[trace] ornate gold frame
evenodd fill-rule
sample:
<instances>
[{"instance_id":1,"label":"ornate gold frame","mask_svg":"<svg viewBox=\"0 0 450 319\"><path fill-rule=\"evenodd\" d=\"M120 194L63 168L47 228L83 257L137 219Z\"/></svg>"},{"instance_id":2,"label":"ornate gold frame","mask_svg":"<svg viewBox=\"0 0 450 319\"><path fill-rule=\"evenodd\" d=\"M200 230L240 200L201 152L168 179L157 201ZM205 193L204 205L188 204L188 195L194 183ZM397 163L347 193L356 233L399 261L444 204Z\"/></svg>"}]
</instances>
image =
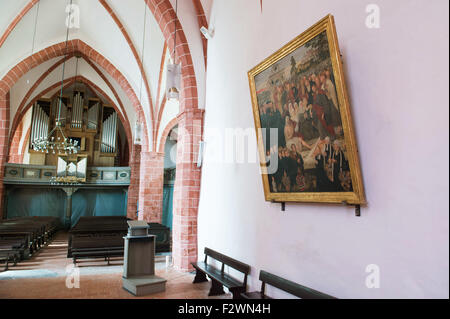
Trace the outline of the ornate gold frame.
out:
<instances>
[{"instance_id":1,"label":"ornate gold frame","mask_svg":"<svg viewBox=\"0 0 450 319\"><path fill-rule=\"evenodd\" d=\"M364 205L366 203L356 141L344 75L333 15L328 15L308 29L248 72L249 83L250 87L257 140L258 148L260 159L265 159L262 137L259 133L261 126L256 90L255 79L257 75L288 55L324 31L326 31L328 40L333 70L336 82L336 89L339 103L350 170L352 178L353 192L338 192L334 193L328 192L283 193L272 193L270 190L268 176L267 174L262 173L265 197L265 201L282 202L305 202L328 203L344 203L358 205ZM266 169L265 164L261 163L262 172Z\"/></svg>"}]
</instances>

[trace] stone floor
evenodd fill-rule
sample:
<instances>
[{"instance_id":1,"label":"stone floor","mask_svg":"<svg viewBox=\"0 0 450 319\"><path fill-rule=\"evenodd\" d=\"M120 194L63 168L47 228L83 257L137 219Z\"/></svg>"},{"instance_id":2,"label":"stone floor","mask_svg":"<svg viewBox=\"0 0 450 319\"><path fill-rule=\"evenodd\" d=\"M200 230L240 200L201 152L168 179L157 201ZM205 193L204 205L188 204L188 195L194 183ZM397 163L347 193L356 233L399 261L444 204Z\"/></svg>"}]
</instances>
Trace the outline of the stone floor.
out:
<instances>
[{"instance_id":1,"label":"stone floor","mask_svg":"<svg viewBox=\"0 0 450 319\"><path fill-rule=\"evenodd\" d=\"M122 276L123 258L112 259L109 267L103 259L90 260L86 259L77 261L77 269L73 269L71 259L66 258L67 252L67 233L59 232L51 243L39 251L29 260L21 261L15 266L10 267L8 271L0 272L0 298L9 298L70 299L74 298L91 299L127 299L131 298L142 299L148 298L155 299L201 299L208 298L210 283L192 284L194 274L180 272L167 265L164 257L157 258L156 269L156 275L167 279L165 292L139 298L133 296L122 288ZM79 289L74 284L77 273L79 273ZM229 293L218 298L232 298Z\"/></svg>"}]
</instances>

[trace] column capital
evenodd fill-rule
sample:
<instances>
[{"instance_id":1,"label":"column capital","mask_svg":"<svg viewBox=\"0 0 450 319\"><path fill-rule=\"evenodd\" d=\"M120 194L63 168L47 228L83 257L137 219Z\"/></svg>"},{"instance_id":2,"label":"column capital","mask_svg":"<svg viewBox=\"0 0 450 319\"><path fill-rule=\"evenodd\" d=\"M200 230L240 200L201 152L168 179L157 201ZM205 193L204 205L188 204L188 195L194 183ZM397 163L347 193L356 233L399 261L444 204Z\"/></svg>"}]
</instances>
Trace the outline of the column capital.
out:
<instances>
[{"instance_id":1,"label":"column capital","mask_svg":"<svg viewBox=\"0 0 450 319\"><path fill-rule=\"evenodd\" d=\"M77 190L78 192L78 188L68 187L62 187L64 188L60 188L66 193L67 197L71 197Z\"/></svg>"},{"instance_id":2,"label":"column capital","mask_svg":"<svg viewBox=\"0 0 450 319\"><path fill-rule=\"evenodd\" d=\"M141 151L141 158L143 157L148 159L155 158L164 158L165 154L165 153L160 152L148 151Z\"/></svg>"},{"instance_id":3,"label":"column capital","mask_svg":"<svg viewBox=\"0 0 450 319\"><path fill-rule=\"evenodd\" d=\"M184 119L201 119L202 121L205 111L204 109L200 109L196 108L197 109L186 109L181 112L177 115L177 118L178 122L179 122Z\"/></svg>"}]
</instances>

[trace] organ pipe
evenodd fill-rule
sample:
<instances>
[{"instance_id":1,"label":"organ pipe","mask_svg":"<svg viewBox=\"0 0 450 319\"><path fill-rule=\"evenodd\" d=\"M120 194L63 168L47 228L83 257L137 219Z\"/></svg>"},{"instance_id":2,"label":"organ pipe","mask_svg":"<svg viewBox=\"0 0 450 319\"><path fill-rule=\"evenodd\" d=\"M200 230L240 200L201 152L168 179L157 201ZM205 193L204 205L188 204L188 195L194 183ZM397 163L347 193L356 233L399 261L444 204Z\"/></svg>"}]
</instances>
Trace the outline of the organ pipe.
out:
<instances>
[{"instance_id":1,"label":"organ pipe","mask_svg":"<svg viewBox=\"0 0 450 319\"><path fill-rule=\"evenodd\" d=\"M67 107L61 99L61 108L62 109L58 110L59 106L59 102L60 98L58 98L56 104L57 102L56 109L56 116L55 114L56 121L61 123L61 126L65 126L67 113Z\"/></svg>"},{"instance_id":2,"label":"organ pipe","mask_svg":"<svg viewBox=\"0 0 450 319\"><path fill-rule=\"evenodd\" d=\"M83 99L80 93L78 93L74 96L74 100L72 110L72 119L71 124L72 128L82 128L83 104Z\"/></svg>"},{"instance_id":3,"label":"organ pipe","mask_svg":"<svg viewBox=\"0 0 450 319\"><path fill-rule=\"evenodd\" d=\"M30 140L33 141L44 138L44 139L48 137L49 119L49 115L42 109L38 103L36 103L33 108L33 110L31 136Z\"/></svg>"},{"instance_id":4,"label":"organ pipe","mask_svg":"<svg viewBox=\"0 0 450 319\"><path fill-rule=\"evenodd\" d=\"M117 124L117 113L113 112L103 123L102 133L102 137L101 152L106 153L115 153L116 151Z\"/></svg>"},{"instance_id":5,"label":"organ pipe","mask_svg":"<svg viewBox=\"0 0 450 319\"><path fill-rule=\"evenodd\" d=\"M91 107L88 111L87 128L90 129L97 129L98 118L99 108L99 103L97 103Z\"/></svg>"}]
</instances>

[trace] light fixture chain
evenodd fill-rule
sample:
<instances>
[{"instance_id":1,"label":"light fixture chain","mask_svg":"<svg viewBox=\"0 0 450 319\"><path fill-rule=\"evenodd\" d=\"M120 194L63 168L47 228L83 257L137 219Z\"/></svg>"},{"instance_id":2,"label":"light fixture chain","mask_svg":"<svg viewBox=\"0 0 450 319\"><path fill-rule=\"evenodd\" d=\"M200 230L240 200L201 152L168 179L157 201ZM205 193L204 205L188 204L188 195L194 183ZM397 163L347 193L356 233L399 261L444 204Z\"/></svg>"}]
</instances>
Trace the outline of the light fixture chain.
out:
<instances>
[{"instance_id":1,"label":"light fixture chain","mask_svg":"<svg viewBox=\"0 0 450 319\"><path fill-rule=\"evenodd\" d=\"M38 1L37 5L35 21L35 25L34 29L32 45L31 56L33 56L35 44L36 33L37 27L38 17L39 13L40 1Z\"/></svg>"},{"instance_id":2,"label":"light fixture chain","mask_svg":"<svg viewBox=\"0 0 450 319\"><path fill-rule=\"evenodd\" d=\"M177 29L178 11L178 0L176 0L176 6L175 11L176 15L175 20L175 26L174 43L174 64L176 64L176 45L177 33Z\"/></svg>"},{"instance_id":3,"label":"light fixture chain","mask_svg":"<svg viewBox=\"0 0 450 319\"><path fill-rule=\"evenodd\" d=\"M145 43L146 29L147 9L147 5L145 1L144 2L144 21L143 30L142 49L141 58L142 72L145 72L144 63ZM141 74L140 91L140 93L139 102L142 103L142 94L143 78L143 74Z\"/></svg>"},{"instance_id":4,"label":"light fixture chain","mask_svg":"<svg viewBox=\"0 0 450 319\"><path fill-rule=\"evenodd\" d=\"M63 65L62 76L61 86L59 102L58 111L58 121L57 125L60 125L59 120L60 120L61 110L62 98L64 82L65 70L67 54L68 43L69 31L70 27L70 23L69 23L67 23L66 40L65 52ZM71 21L71 10L69 10L69 14L68 19L69 22ZM70 0L70 8L72 8L72 6L73 0Z\"/></svg>"},{"instance_id":5,"label":"light fixture chain","mask_svg":"<svg viewBox=\"0 0 450 319\"><path fill-rule=\"evenodd\" d=\"M61 115L62 95L64 86L65 72L66 63L68 55L68 42L70 25L68 23L66 34L66 42L64 55L63 62L62 72L61 89L59 99L58 113L55 125L50 132L46 137L41 137L32 141L32 146L35 151L41 151L39 152L49 153L49 151L53 151L53 154L65 152L65 155L73 154L77 154L80 147L78 145L78 141L72 142L72 139L69 140L66 136L61 126ZM76 70L75 83L77 78L78 70L78 58L77 61L76 66ZM60 137L58 137L58 132L62 136L63 140L60 142ZM72 7L73 0L70 0L70 7ZM69 12L69 22L71 15L71 9ZM52 136L55 132L57 138L55 141L55 136ZM33 116L37 113L33 110ZM44 112L41 108L40 112ZM36 108L38 105L36 102ZM36 19L37 22L37 16Z\"/></svg>"}]
</instances>

